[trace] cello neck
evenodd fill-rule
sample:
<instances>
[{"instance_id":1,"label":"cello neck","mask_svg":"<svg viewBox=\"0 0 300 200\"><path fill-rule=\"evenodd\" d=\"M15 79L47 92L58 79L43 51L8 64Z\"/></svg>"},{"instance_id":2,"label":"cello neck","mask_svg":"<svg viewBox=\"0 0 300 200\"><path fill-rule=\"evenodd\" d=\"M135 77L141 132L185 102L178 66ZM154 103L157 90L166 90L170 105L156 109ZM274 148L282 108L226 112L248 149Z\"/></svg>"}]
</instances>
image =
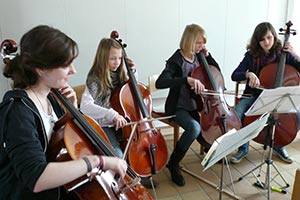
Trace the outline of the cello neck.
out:
<instances>
[{"instance_id":1,"label":"cello neck","mask_svg":"<svg viewBox=\"0 0 300 200\"><path fill-rule=\"evenodd\" d=\"M201 61L203 64L208 77L214 91L215 91L219 90L217 88L217 84L216 84L212 74L209 68L209 66L205 57L204 53L201 50L200 53L199 53Z\"/></svg>"},{"instance_id":2,"label":"cello neck","mask_svg":"<svg viewBox=\"0 0 300 200\"><path fill-rule=\"evenodd\" d=\"M275 81L275 88L280 87L283 85L284 76L286 60L286 52L282 50L282 55L281 55L277 71L277 73ZM287 27L284 34L284 38L283 49L285 44L287 42L288 42L290 35L291 31L290 27L293 25L291 21L287 22L286 25ZM285 30L281 28L280 31L284 31ZM295 34L294 30L293 29L293 34Z\"/></svg>"},{"instance_id":3,"label":"cello neck","mask_svg":"<svg viewBox=\"0 0 300 200\"><path fill-rule=\"evenodd\" d=\"M284 74L286 61L286 53L284 52L282 52L278 66L277 74L276 76L274 88L275 86L275 88L280 87L283 85Z\"/></svg>"},{"instance_id":4,"label":"cello neck","mask_svg":"<svg viewBox=\"0 0 300 200\"><path fill-rule=\"evenodd\" d=\"M126 66L126 68L128 72L129 79L131 80L130 84L136 98L138 105L143 116L143 118L149 118L149 116L150 116L146 106L144 102L138 86L137 81L133 73L127 60L127 56L125 51L123 47L124 57L124 62Z\"/></svg>"},{"instance_id":5,"label":"cello neck","mask_svg":"<svg viewBox=\"0 0 300 200\"><path fill-rule=\"evenodd\" d=\"M68 113L69 111L71 115L72 115L78 124L80 129L93 145L97 150L99 153L102 152L106 155L109 156L116 156L115 154L107 144L100 136L99 138L99 133L88 123L80 112L75 108L71 102L56 89L52 88L51 91L59 100L64 106Z\"/></svg>"},{"instance_id":6,"label":"cello neck","mask_svg":"<svg viewBox=\"0 0 300 200\"><path fill-rule=\"evenodd\" d=\"M127 60L127 57L125 49L126 45L123 45L121 39L116 39L120 36L119 35L117 31L112 31L110 37L118 42L122 48L123 53L124 57L124 61L128 74L130 82L131 88L132 89L142 115L145 118L149 118L150 116L146 106L144 102L140 91L138 86L137 81L133 73Z\"/></svg>"}]
</instances>

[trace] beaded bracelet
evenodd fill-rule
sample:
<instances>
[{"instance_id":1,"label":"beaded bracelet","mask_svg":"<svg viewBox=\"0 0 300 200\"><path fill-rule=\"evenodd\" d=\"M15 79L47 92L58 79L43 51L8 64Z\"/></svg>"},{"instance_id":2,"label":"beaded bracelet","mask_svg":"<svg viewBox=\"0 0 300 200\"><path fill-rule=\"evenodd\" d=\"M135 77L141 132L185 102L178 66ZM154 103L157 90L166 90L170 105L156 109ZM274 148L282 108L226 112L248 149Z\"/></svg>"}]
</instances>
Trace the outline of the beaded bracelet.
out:
<instances>
[{"instance_id":1,"label":"beaded bracelet","mask_svg":"<svg viewBox=\"0 0 300 200\"><path fill-rule=\"evenodd\" d=\"M82 158L85 162L87 166L87 172L88 172L92 171L92 167L91 163L87 157L82 157Z\"/></svg>"}]
</instances>

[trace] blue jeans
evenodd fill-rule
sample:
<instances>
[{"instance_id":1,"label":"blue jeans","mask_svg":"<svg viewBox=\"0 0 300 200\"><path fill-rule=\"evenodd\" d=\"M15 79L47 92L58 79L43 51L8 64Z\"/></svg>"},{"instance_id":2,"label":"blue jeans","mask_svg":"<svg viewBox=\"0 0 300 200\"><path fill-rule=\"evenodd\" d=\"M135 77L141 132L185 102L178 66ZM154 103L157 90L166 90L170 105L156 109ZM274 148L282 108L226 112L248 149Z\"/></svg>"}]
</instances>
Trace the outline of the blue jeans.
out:
<instances>
[{"instance_id":1,"label":"blue jeans","mask_svg":"<svg viewBox=\"0 0 300 200\"><path fill-rule=\"evenodd\" d=\"M117 132L114 127L102 127L102 128L104 132L108 138L113 148L114 152L115 153L117 157L122 158L123 154L123 152L118 141L116 136L122 134L122 129L119 129Z\"/></svg>"},{"instance_id":2,"label":"blue jeans","mask_svg":"<svg viewBox=\"0 0 300 200\"><path fill-rule=\"evenodd\" d=\"M245 113L251 106L254 102L255 102L256 98L242 98L239 102L235 107L235 110L242 123L243 123L245 117ZM244 143L241 147L240 145L239 150L243 151L247 151L248 152L249 143L247 142L248 143Z\"/></svg>"},{"instance_id":3,"label":"blue jeans","mask_svg":"<svg viewBox=\"0 0 300 200\"><path fill-rule=\"evenodd\" d=\"M178 149L183 152L187 151L196 138L199 143L200 143L201 129L199 121L197 118L198 112L189 112L183 109L178 109L175 113L176 117L172 120L175 122L183 128L184 130L179 140L176 145L176 148L180 148Z\"/></svg>"}]
</instances>

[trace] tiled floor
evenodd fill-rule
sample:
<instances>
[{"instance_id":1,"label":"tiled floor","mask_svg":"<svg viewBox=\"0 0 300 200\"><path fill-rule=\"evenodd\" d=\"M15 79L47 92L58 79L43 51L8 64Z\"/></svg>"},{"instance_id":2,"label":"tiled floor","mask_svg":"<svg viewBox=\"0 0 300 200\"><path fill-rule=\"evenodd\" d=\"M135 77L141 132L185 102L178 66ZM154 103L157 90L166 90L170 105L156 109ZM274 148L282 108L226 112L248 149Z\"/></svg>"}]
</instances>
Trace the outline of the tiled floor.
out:
<instances>
[{"instance_id":1,"label":"tiled floor","mask_svg":"<svg viewBox=\"0 0 300 200\"><path fill-rule=\"evenodd\" d=\"M220 193L216 187L219 185L221 178L221 170L222 164L218 163L214 165L204 172L199 155L200 145L195 142L189 150L181 163L184 168L188 169L201 178L198 179L184 172L183 173L186 183L186 185L182 187L177 186L171 181L168 169L166 168L153 176L154 180L159 182L159 186L155 190L157 195L157 199L162 200L214 200L219 199ZM261 200L268 199L268 189L261 189L253 185L256 181L255 176L251 173L238 182L238 179L261 163L263 150L263 146L251 140L250 145L250 151L248 156L238 164L229 164L229 170L231 173L233 180L233 186L237 197L241 199L254 200ZM290 200L292 194L296 169L300 167L300 136L298 135L292 143L287 146L287 151L292 155L295 160L294 163L290 164L283 163L275 154L272 158L274 164L286 180L289 187L286 186L286 184L276 171L273 165L269 165L271 170L271 186L277 187L286 187L285 189L288 192L285 194L270 190L270 194L269 199L273 199ZM229 174L227 169L227 165L224 165L223 182L224 184L223 189L228 192L221 193L223 199L235 199L230 182ZM166 128L168 129L162 129L162 132L165 137L168 147L170 153L173 147L172 129ZM265 173L268 165L264 163L262 166L262 171L259 179L265 184ZM259 170L254 170L256 176L259 172ZM267 149L266 154L269 152ZM153 190L149 190L153 193ZM229 160L230 156L227 157Z\"/></svg>"}]
</instances>

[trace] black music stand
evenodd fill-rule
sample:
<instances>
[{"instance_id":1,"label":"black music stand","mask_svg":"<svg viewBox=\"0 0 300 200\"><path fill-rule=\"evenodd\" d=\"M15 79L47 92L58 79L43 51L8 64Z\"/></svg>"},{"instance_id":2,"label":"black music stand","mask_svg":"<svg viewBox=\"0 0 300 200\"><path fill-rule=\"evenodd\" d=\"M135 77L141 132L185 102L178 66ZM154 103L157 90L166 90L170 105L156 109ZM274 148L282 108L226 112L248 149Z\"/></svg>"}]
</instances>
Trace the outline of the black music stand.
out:
<instances>
[{"instance_id":1,"label":"black music stand","mask_svg":"<svg viewBox=\"0 0 300 200\"><path fill-rule=\"evenodd\" d=\"M222 190L223 180L223 172L224 158L238 147L246 142L247 142L256 137L259 133L266 125L267 119L268 121L269 114L265 114L260 118L248 125L244 127L237 131L235 130L231 130L225 134L216 139L213 143L210 149L201 163L204 168L203 172L223 158L222 162L221 177L219 185L219 193L220 191L219 199L222 199L222 194L224 191ZM233 197L238 199L240 198L235 195Z\"/></svg>"},{"instance_id":2,"label":"black music stand","mask_svg":"<svg viewBox=\"0 0 300 200\"><path fill-rule=\"evenodd\" d=\"M273 148L274 142L274 137L276 122L276 114L281 113L298 113L300 105L300 86L292 86L290 87L281 87L274 89L267 89L263 90L261 94L245 114L246 116L259 115L265 112L271 112L268 121L268 126L270 127L271 133L270 131L271 137L270 144L265 144L265 146L269 145L269 151L267 159L263 161L257 166L241 177L240 176L239 181L249 174L253 173L257 181L254 185L260 187L264 189L268 189L268 199L270 199L270 192L271 188L275 188L270 186L271 172L271 164L285 183L287 188L289 185L285 179L280 173L278 169L273 162L272 157ZM265 179L265 183L262 183L258 178L253 172L257 169L263 166L265 164L267 164L267 170ZM268 133L266 137L269 137Z\"/></svg>"}]
</instances>

